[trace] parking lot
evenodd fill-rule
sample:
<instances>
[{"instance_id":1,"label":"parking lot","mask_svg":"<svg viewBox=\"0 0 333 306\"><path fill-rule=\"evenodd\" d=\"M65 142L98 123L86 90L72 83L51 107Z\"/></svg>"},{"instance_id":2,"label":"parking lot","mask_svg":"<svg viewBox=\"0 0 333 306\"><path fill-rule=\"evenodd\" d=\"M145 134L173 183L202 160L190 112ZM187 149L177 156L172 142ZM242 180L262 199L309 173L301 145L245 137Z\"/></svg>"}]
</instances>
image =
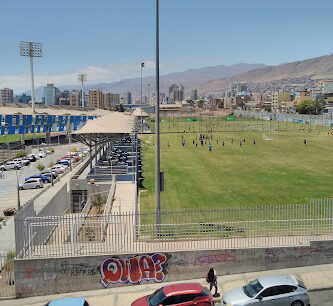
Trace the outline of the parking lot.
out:
<instances>
[{"instance_id":1,"label":"parking lot","mask_svg":"<svg viewBox=\"0 0 333 306\"><path fill-rule=\"evenodd\" d=\"M3 171L4 179L0 179L0 216L3 216L3 210L7 208L17 208L17 177L20 184L24 182L25 178L40 172L36 167L39 161L46 167L50 162L56 163L57 159L65 155L70 151L68 145L63 145L61 146L54 146L55 152L51 154L47 155L43 158L41 158L35 162L31 162L30 165L22 167L21 169L16 171L15 170ZM22 205L42 190L43 189L31 189L27 190L20 190L20 201ZM70 148L76 148L78 149L84 146L81 144L72 144ZM38 148L32 150L32 154L38 152Z\"/></svg>"}]
</instances>

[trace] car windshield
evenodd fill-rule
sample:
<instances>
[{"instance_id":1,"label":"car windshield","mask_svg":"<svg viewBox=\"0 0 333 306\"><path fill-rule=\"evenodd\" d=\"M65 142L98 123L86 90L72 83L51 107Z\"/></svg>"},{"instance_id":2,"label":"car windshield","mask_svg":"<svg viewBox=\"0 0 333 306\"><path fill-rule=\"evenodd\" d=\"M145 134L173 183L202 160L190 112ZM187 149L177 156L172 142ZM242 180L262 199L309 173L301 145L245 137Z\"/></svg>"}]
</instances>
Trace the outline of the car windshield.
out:
<instances>
[{"instance_id":1,"label":"car windshield","mask_svg":"<svg viewBox=\"0 0 333 306\"><path fill-rule=\"evenodd\" d=\"M244 293L248 296L252 298L256 296L263 288L263 287L260 283L258 279L256 279L250 282L250 283L243 287Z\"/></svg>"},{"instance_id":2,"label":"car windshield","mask_svg":"<svg viewBox=\"0 0 333 306\"><path fill-rule=\"evenodd\" d=\"M152 294L148 296L147 301L149 306L157 306L162 303L163 299L166 297L163 291L163 288L160 288Z\"/></svg>"}]
</instances>

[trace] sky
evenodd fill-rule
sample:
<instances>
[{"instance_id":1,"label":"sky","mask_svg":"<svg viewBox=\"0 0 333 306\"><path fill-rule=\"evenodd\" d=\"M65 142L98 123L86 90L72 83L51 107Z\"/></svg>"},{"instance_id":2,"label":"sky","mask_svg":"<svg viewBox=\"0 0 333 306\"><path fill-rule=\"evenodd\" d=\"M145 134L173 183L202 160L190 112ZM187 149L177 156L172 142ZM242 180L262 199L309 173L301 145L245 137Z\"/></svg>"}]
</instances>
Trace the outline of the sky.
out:
<instances>
[{"instance_id":1,"label":"sky","mask_svg":"<svg viewBox=\"0 0 333 306\"><path fill-rule=\"evenodd\" d=\"M13 88L16 93L30 88L30 73L29 58L19 56L19 41L41 41L43 48L43 57L34 59L35 81L36 88L52 81L56 86L78 84L77 73L87 73L88 84L107 83L140 76L140 61L146 62L143 76L155 75L155 0L0 0L0 88L6 87ZM331 38L333 1L329 0L197 0L160 0L160 73L164 74L194 68L218 65L231 65L239 63L260 63L272 65L306 59L333 53L333 42Z\"/></svg>"}]
</instances>

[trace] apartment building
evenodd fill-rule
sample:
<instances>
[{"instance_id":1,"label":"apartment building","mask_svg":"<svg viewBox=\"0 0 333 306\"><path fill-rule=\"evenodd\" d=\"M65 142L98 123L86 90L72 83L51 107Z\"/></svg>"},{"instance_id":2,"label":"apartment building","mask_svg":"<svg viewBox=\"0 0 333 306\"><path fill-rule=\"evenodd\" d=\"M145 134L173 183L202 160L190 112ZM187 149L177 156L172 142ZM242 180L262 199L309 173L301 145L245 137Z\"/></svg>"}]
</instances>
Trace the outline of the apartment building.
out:
<instances>
[{"instance_id":1,"label":"apartment building","mask_svg":"<svg viewBox=\"0 0 333 306\"><path fill-rule=\"evenodd\" d=\"M5 103L14 103L14 99L13 90L8 88L5 88L0 90L0 102Z\"/></svg>"},{"instance_id":2,"label":"apartment building","mask_svg":"<svg viewBox=\"0 0 333 306\"><path fill-rule=\"evenodd\" d=\"M109 110L114 109L115 109L117 104L120 104L120 95L118 94L109 93L105 93L104 96L104 104L105 108Z\"/></svg>"},{"instance_id":3,"label":"apartment building","mask_svg":"<svg viewBox=\"0 0 333 306\"><path fill-rule=\"evenodd\" d=\"M89 90L89 106L95 108L101 109L105 109L104 100L104 95L102 91L98 89L93 89L95 90Z\"/></svg>"}]
</instances>

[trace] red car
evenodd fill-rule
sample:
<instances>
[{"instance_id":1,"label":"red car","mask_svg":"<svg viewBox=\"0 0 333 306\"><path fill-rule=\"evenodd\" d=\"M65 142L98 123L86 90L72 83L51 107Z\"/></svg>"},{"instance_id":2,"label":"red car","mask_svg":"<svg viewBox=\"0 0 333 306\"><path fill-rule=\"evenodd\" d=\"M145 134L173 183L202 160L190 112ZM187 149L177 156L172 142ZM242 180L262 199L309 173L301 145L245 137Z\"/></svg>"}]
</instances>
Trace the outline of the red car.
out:
<instances>
[{"instance_id":1,"label":"red car","mask_svg":"<svg viewBox=\"0 0 333 306\"><path fill-rule=\"evenodd\" d=\"M194 305L203 306L214 305L213 296L207 288L202 286L198 283L180 283L178 284L168 285L159 289L152 294L140 298L134 301L130 306L153 306L168 305L187 306Z\"/></svg>"}]
</instances>

